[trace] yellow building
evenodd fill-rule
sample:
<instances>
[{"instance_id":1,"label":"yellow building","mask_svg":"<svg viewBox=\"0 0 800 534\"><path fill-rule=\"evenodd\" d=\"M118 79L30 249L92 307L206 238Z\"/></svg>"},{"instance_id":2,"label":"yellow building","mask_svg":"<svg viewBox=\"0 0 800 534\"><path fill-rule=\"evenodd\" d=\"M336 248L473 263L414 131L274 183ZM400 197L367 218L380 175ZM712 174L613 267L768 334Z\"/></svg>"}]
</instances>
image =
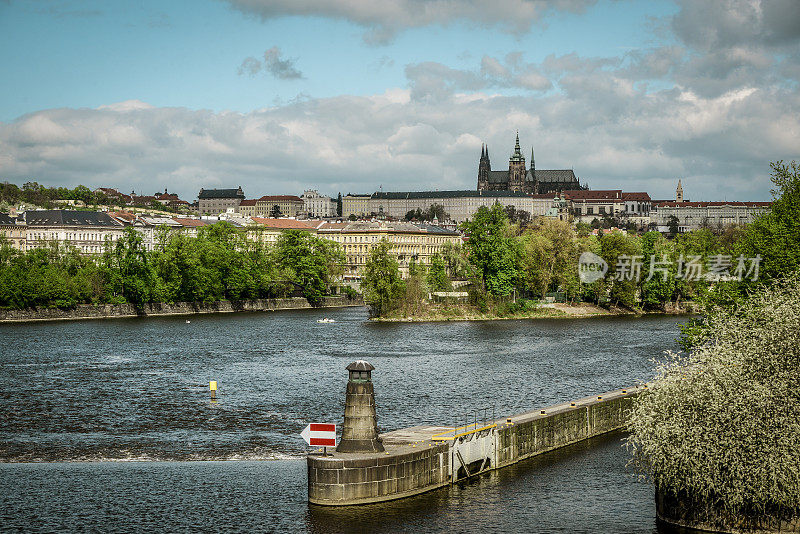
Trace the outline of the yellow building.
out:
<instances>
[{"instance_id":1,"label":"yellow building","mask_svg":"<svg viewBox=\"0 0 800 534\"><path fill-rule=\"evenodd\" d=\"M275 195L273 196L264 196L255 200L247 200L243 201L239 204L238 211L242 216L249 217L260 217L264 218L273 216L276 207L280 212L280 216L285 217L295 217L304 212L304 201L300 197L292 195Z\"/></svg>"},{"instance_id":2,"label":"yellow building","mask_svg":"<svg viewBox=\"0 0 800 534\"><path fill-rule=\"evenodd\" d=\"M462 237L456 232L436 226L423 224L418 225L404 222L375 222L360 221L347 223L321 223L317 228L318 236L340 243L344 250L346 258L345 271L343 276L344 282L356 285L360 283L362 270L372 249L384 239L391 245L390 252L396 257L403 277L407 277L409 264L413 261L419 264L429 264L431 256L441 252L441 248L446 242L459 243Z\"/></svg>"},{"instance_id":3,"label":"yellow building","mask_svg":"<svg viewBox=\"0 0 800 534\"><path fill-rule=\"evenodd\" d=\"M370 201L372 195L357 195L349 194L342 198L342 216L345 217L352 215L359 217L370 215L371 211L370 208L371 206Z\"/></svg>"},{"instance_id":4,"label":"yellow building","mask_svg":"<svg viewBox=\"0 0 800 534\"><path fill-rule=\"evenodd\" d=\"M278 239L282 232L289 230L302 230L313 234L317 233L316 225L313 223L291 219L279 219L271 218L251 217L253 224L248 229L248 238L254 241L259 241L270 244L274 244Z\"/></svg>"},{"instance_id":5,"label":"yellow building","mask_svg":"<svg viewBox=\"0 0 800 534\"><path fill-rule=\"evenodd\" d=\"M26 246L26 225L15 217L0 213L0 235L10 244L12 248L19 250L25 250Z\"/></svg>"}]
</instances>

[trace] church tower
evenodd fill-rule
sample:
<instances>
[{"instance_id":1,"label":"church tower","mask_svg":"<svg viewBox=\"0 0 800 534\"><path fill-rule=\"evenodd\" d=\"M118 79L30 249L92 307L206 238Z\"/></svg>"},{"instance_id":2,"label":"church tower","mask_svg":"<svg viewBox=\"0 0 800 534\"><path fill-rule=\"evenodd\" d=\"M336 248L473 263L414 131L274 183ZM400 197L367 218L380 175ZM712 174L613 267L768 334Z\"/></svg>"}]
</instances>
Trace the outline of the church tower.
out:
<instances>
[{"instance_id":1,"label":"church tower","mask_svg":"<svg viewBox=\"0 0 800 534\"><path fill-rule=\"evenodd\" d=\"M534 154L534 150L532 146L531 151L531 163L529 172L530 178L526 183L526 188L525 192L528 193L538 194L538 181L536 177L535 163Z\"/></svg>"},{"instance_id":2,"label":"church tower","mask_svg":"<svg viewBox=\"0 0 800 534\"><path fill-rule=\"evenodd\" d=\"M684 201L683 188L682 190L681 180L679 179L678 185L676 191L676 202L682 202Z\"/></svg>"},{"instance_id":3,"label":"church tower","mask_svg":"<svg viewBox=\"0 0 800 534\"><path fill-rule=\"evenodd\" d=\"M491 170L491 166L488 153L488 146L482 143L482 150L479 162L478 176L477 189L478 191L489 190L489 173Z\"/></svg>"},{"instance_id":4,"label":"church tower","mask_svg":"<svg viewBox=\"0 0 800 534\"><path fill-rule=\"evenodd\" d=\"M512 155L509 160L508 181L508 190L515 191L523 191L525 186L525 178L527 171L524 156L522 156L519 141L518 131L517 133L514 153Z\"/></svg>"}]
</instances>

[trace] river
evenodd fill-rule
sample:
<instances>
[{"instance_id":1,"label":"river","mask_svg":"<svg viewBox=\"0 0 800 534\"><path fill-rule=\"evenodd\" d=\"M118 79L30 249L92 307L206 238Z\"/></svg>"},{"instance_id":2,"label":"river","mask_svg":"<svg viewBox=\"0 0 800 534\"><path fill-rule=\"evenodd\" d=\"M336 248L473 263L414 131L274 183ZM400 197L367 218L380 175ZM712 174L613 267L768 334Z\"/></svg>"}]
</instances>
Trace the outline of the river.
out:
<instances>
[{"instance_id":1,"label":"river","mask_svg":"<svg viewBox=\"0 0 800 534\"><path fill-rule=\"evenodd\" d=\"M0 325L0 422L0 507L4 527L45 530L98 529L123 532L143 529L330 532L366 531L397 532L465 531L469 530L547 532L656 532L652 487L626 468L627 457L620 433L572 447L455 486L394 503L336 510L307 505L301 429L310 421L341 423L348 363L361 358L371 361L381 431L426 423L449 425L495 413L498 417L633 384L651 377L652 360L675 345L680 317L660 316L446 323L369 323L363 307L243 314ZM220 384L217 401L209 399L208 381ZM335 323L317 323L321 317L331 317Z\"/></svg>"}]
</instances>

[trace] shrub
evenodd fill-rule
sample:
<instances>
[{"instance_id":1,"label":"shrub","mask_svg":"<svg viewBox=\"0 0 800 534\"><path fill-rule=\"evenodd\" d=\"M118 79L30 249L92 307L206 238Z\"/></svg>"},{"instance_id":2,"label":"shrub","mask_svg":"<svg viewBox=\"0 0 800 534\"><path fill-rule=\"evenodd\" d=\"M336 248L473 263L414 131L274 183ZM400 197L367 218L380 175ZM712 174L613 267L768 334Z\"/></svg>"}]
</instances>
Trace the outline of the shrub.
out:
<instances>
[{"instance_id":1,"label":"shrub","mask_svg":"<svg viewBox=\"0 0 800 534\"><path fill-rule=\"evenodd\" d=\"M793 513L800 511L800 331L800 276L796 275L761 290L735 309L717 310L709 315L706 334L695 337L691 354L672 354L659 366L654 384L635 400L629 425L628 447L633 453L632 463L653 479L658 488L676 494L685 494L700 502L715 503L730 513L749 516L776 510Z\"/></svg>"}]
</instances>

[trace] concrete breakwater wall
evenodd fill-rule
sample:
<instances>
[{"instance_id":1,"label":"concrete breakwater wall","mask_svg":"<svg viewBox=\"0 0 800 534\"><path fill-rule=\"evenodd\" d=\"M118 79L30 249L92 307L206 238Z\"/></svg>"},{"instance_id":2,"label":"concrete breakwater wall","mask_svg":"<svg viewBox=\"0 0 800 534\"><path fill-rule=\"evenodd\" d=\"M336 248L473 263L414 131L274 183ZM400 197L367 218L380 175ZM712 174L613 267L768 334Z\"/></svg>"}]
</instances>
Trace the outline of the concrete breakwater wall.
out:
<instances>
[{"instance_id":1,"label":"concrete breakwater wall","mask_svg":"<svg viewBox=\"0 0 800 534\"><path fill-rule=\"evenodd\" d=\"M70 309L44 308L13 310L0 310L0 322L17 322L71 320L110 318L126 318L135 317L247 312L313 308L306 299L300 296L291 298L241 300L235 301L158 303L147 304L137 307L131 304L80 305ZM363 299L351 299L345 296L324 297L321 307L363 306Z\"/></svg>"},{"instance_id":2,"label":"concrete breakwater wall","mask_svg":"<svg viewBox=\"0 0 800 534\"><path fill-rule=\"evenodd\" d=\"M425 492L492 469L498 469L537 455L624 427L633 397L637 395L641 388L628 388L572 401L493 421L462 427L419 426L386 433L379 437L386 451L379 453L333 453L327 456L315 453L307 457L309 502L322 505L350 505L371 503L402 498Z\"/></svg>"},{"instance_id":3,"label":"concrete breakwater wall","mask_svg":"<svg viewBox=\"0 0 800 534\"><path fill-rule=\"evenodd\" d=\"M690 498L684 492L678 495L660 488L656 488L656 507L657 517L659 521L680 527L701 531L731 533L800 533L800 517L792 511L765 513L754 516L746 517L736 516L724 510L719 501L715 500L704 501Z\"/></svg>"}]
</instances>

